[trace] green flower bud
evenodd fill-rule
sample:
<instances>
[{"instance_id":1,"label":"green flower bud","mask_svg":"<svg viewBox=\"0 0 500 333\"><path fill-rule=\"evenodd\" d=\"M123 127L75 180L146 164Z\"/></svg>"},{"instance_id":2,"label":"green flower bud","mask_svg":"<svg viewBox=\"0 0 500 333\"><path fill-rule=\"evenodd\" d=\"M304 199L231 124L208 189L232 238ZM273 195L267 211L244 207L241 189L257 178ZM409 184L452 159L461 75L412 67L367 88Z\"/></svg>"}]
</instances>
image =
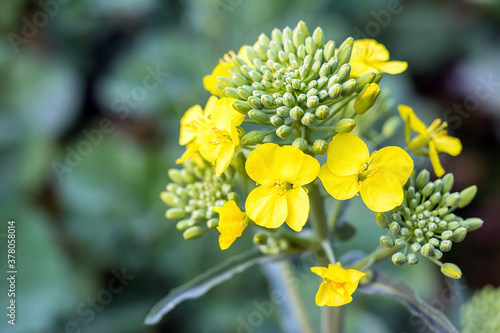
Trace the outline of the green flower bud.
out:
<instances>
[{"instance_id":1,"label":"green flower bud","mask_svg":"<svg viewBox=\"0 0 500 333\"><path fill-rule=\"evenodd\" d=\"M447 224L447 229L452 231L458 228L459 227L459 223L455 221L452 221Z\"/></svg>"},{"instance_id":2,"label":"green flower bud","mask_svg":"<svg viewBox=\"0 0 500 333\"><path fill-rule=\"evenodd\" d=\"M293 45L297 48L298 48L304 44L305 40L303 33L298 29L294 29L293 34L293 39L292 37L293 43Z\"/></svg>"},{"instance_id":3,"label":"green flower bud","mask_svg":"<svg viewBox=\"0 0 500 333\"><path fill-rule=\"evenodd\" d=\"M451 250L452 246L452 242L449 240L442 240L439 247L442 252L447 252Z\"/></svg>"},{"instance_id":4,"label":"green flower bud","mask_svg":"<svg viewBox=\"0 0 500 333\"><path fill-rule=\"evenodd\" d=\"M440 250L436 249L434 249L433 252L433 257L439 260L440 259L442 258L443 254Z\"/></svg>"},{"instance_id":5,"label":"green flower bud","mask_svg":"<svg viewBox=\"0 0 500 333\"><path fill-rule=\"evenodd\" d=\"M407 259L409 264L412 265L416 265L419 261L419 260L415 253L411 253L407 255Z\"/></svg>"},{"instance_id":6,"label":"green flower bud","mask_svg":"<svg viewBox=\"0 0 500 333\"><path fill-rule=\"evenodd\" d=\"M395 242L395 246L400 249L405 247L407 246L407 242L403 239L401 238L397 238Z\"/></svg>"},{"instance_id":7,"label":"green flower bud","mask_svg":"<svg viewBox=\"0 0 500 333\"><path fill-rule=\"evenodd\" d=\"M454 179L453 174L449 173L450 174L446 174L442 179L443 183L442 193L444 193L449 192L452 188L454 183Z\"/></svg>"},{"instance_id":8,"label":"green flower bud","mask_svg":"<svg viewBox=\"0 0 500 333\"><path fill-rule=\"evenodd\" d=\"M265 87L262 83L258 82L254 82L253 84L252 82L252 88L253 88L257 90L264 90L265 88Z\"/></svg>"},{"instance_id":9,"label":"green flower bud","mask_svg":"<svg viewBox=\"0 0 500 333\"><path fill-rule=\"evenodd\" d=\"M290 116L290 112L291 108L288 106L281 106L276 109L277 116L278 115L285 119L289 117Z\"/></svg>"},{"instance_id":10,"label":"green flower bud","mask_svg":"<svg viewBox=\"0 0 500 333\"><path fill-rule=\"evenodd\" d=\"M283 44L282 39L282 34L280 30L276 28L274 28L271 34L271 39L272 37L273 42L270 43L272 44L274 42L278 44L278 45L282 45Z\"/></svg>"},{"instance_id":11,"label":"green flower bud","mask_svg":"<svg viewBox=\"0 0 500 333\"><path fill-rule=\"evenodd\" d=\"M359 94L356 99L353 106L357 114L363 114L374 105L380 93L380 87L375 83L367 84Z\"/></svg>"},{"instance_id":12,"label":"green flower bud","mask_svg":"<svg viewBox=\"0 0 500 333\"><path fill-rule=\"evenodd\" d=\"M401 228L400 234L402 238L403 237L406 238L409 234L409 229L407 228Z\"/></svg>"},{"instance_id":13,"label":"green flower bud","mask_svg":"<svg viewBox=\"0 0 500 333\"><path fill-rule=\"evenodd\" d=\"M399 223L395 222L392 222L389 227L390 232L395 235L399 235L400 231L400 227Z\"/></svg>"},{"instance_id":14,"label":"green flower bud","mask_svg":"<svg viewBox=\"0 0 500 333\"><path fill-rule=\"evenodd\" d=\"M318 139L313 142L312 151L315 155L316 154L322 155L326 153L328 148L328 145L326 141L321 139Z\"/></svg>"},{"instance_id":15,"label":"green flower bud","mask_svg":"<svg viewBox=\"0 0 500 333\"><path fill-rule=\"evenodd\" d=\"M306 104L308 108L316 108L319 104L319 97L317 96L311 96L307 98L307 104Z\"/></svg>"},{"instance_id":16,"label":"green flower bud","mask_svg":"<svg viewBox=\"0 0 500 333\"><path fill-rule=\"evenodd\" d=\"M462 208L468 205L474 198L477 192L477 186L473 185L465 189L460 192L460 200L458 204L458 208Z\"/></svg>"},{"instance_id":17,"label":"green flower bud","mask_svg":"<svg viewBox=\"0 0 500 333\"><path fill-rule=\"evenodd\" d=\"M315 114L316 118L319 120L327 120L330 114L330 109L328 106L324 105L321 105L316 109Z\"/></svg>"},{"instance_id":18,"label":"green flower bud","mask_svg":"<svg viewBox=\"0 0 500 333\"><path fill-rule=\"evenodd\" d=\"M250 106L254 109L260 109L260 110L264 108L264 106L260 99L260 98L253 96L251 97L249 97L247 101Z\"/></svg>"},{"instance_id":19,"label":"green flower bud","mask_svg":"<svg viewBox=\"0 0 500 333\"><path fill-rule=\"evenodd\" d=\"M483 224L483 220L479 218L469 218L465 221L468 222L470 226L468 229L468 231L473 231L479 229Z\"/></svg>"},{"instance_id":20,"label":"green flower bud","mask_svg":"<svg viewBox=\"0 0 500 333\"><path fill-rule=\"evenodd\" d=\"M443 183L442 179L438 179L434 181L434 192L441 192L441 191L443 187Z\"/></svg>"},{"instance_id":21,"label":"green flower bud","mask_svg":"<svg viewBox=\"0 0 500 333\"><path fill-rule=\"evenodd\" d=\"M449 230L446 230L441 233L441 239L446 240L447 240L451 239L453 235L453 231Z\"/></svg>"},{"instance_id":22,"label":"green flower bud","mask_svg":"<svg viewBox=\"0 0 500 333\"><path fill-rule=\"evenodd\" d=\"M253 89L249 89L242 87L238 87L236 90L237 94L244 100L246 100L251 96L252 96ZM250 86L245 86L248 87Z\"/></svg>"},{"instance_id":23,"label":"green flower bud","mask_svg":"<svg viewBox=\"0 0 500 333\"><path fill-rule=\"evenodd\" d=\"M325 77L329 75L330 71L330 67L328 63L322 63L324 64L320 67L319 74L320 77Z\"/></svg>"},{"instance_id":24,"label":"green flower bud","mask_svg":"<svg viewBox=\"0 0 500 333\"><path fill-rule=\"evenodd\" d=\"M274 102L274 99L269 95L262 95L261 97L261 101L264 106L268 108L273 106Z\"/></svg>"},{"instance_id":25,"label":"green flower bud","mask_svg":"<svg viewBox=\"0 0 500 333\"><path fill-rule=\"evenodd\" d=\"M295 120L302 120L300 119L304 116L304 112L303 109L298 106L294 106L290 111L290 117Z\"/></svg>"},{"instance_id":26,"label":"green flower bud","mask_svg":"<svg viewBox=\"0 0 500 333\"><path fill-rule=\"evenodd\" d=\"M457 220L457 216L455 214L451 213L446 215L445 215L442 219L447 222L457 221L455 220Z\"/></svg>"},{"instance_id":27,"label":"green flower bud","mask_svg":"<svg viewBox=\"0 0 500 333\"><path fill-rule=\"evenodd\" d=\"M452 263L446 263L441 266L441 271L444 275L453 279L460 279L462 275L462 273L459 267L456 265Z\"/></svg>"},{"instance_id":28,"label":"green flower bud","mask_svg":"<svg viewBox=\"0 0 500 333\"><path fill-rule=\"evenodd\" d=\"M317 48L315 43L313 39L311 37L307 37L305 40L306 51L308 55L314 56L315 53Z\"/></svg>"},{"instance_id":29,"label":"green flower bud","mask_svg":"<svg viewBox=\"0 0 500 333\"><path fill-rule=\"evenodd\" d=\"M439 203L441 198L441 193L439 192L435 192L437 193L433 193L429 199L430 202L434 205L438 204Z\"/></svg>"},{"instance_id":30,"label":"green flower bud","mask_svg":"<svg viewBox=\"0 0 500 333\"><path fill-rule=\"evenodd\" d=\"M323 76L319 75L321 76L319 80L317 82L317 89L321 89L327 86L329 79L326 75Z\"/></svg>"},{"instance_id":31,"label":"green flower bud","mask_svg":"<svg viewBox=\"0 0 500 333\"><path fill-rule=\"evenodd\" d=\"M383 229L388 229L389 227L390 221L386 214L385 213L377 212L375 215L375 220L378 226Z\"/></svg>"},{"instance_id":32,"label":"green flower bud","mask_svg":"<svg viewBox=\"0 0 500 333\"><path fill-rule=\"evenodd\" d=\"M463 227L459 227L453 231L453 234L452 241L456 243L463 241L467 234L467 229Z\"/></svg>"},{"instance_id":33,"label":"green flower bud","mask_svg":"<svg viewBox=\"0 0 500 333\"><path fill-rule=\"evenodd\" d=\"M291 54L295 54L296 52L296 50L294 46L292 41L288 39L284 41L284 52L290 56Z\"/></svg>"},{"instance_id":34,"label":"green flower bud","mask_svg":"<svg viewBox=\"0 0 500 333\"><path fill-rule=\"evenodd\" d=\"M350 79L342 84L342 90L341 95L344 97L350 96L355 91L356 85L356 80L354 79Z\"/></svg>"},{"instance_id":35,"label":"green flower bud","mask_svg":"<svg viewBox=\"0 0 500 333\"><path fill-rule=\"evenodd\" d=\"M312 37L313 40L317 48L322 48L324 45L324 37L322 29L319 27L317 27L314 31Z\"/></svg>"},{"instance_id":36,"label":"green flower bud","mask_svg":"<svg viewBox=\"0 0 500 333\"><path fill-rule=\"evenodd\" d=\"M183 232L183 236L185 240L190 240L199 238L204 235L205 230L202 228L197 226L193 226L187 229Z\"/></svg>"},{"instance_id":37,"label":"green flower bud","mask_svg":"<svg viewBox=\"0 0 500 333\"><path fill-rule=\"evenodd\" d=\"M247 79L247 78L240 74L234 73L231 77L234 83L238 86L242 86L250 84L250 83Z\"/></svg>"},{"instance_id":38,"label":"green flower bud","mask_svg":"<svg viewBox=\"0 0 500 333\"><path fill-rule=\"evenodd\" d=\"M418 174L416 181L417 185L420 190L429 182L430 176L429 172L425 169Z\"/></svg>"},{"instance_id":39,"label":"green flower bud","mask_svg":"<svg viewBox=\"0 0 500 333\"><path fill-rule=\"evenodd\" d=\"M292 131L291 127L290 127L286 125L281 125L276 131L277 136L284 139L288 138L291 135Z\"/></svg>"},{"instance_id":40,"label":"green flower bud","mask_svg":"<svg viewBox=\"0 0 500 333\"><path fill-rule=\"evenodd\" d=\"M285 105L291 108L292 106L293 108L296 104L296 101L294 96L290 93L286 92L287 93L283 94L283 100Z\"/></svg>"},{"instance_id":41,"label":"green flower bud","mask_svg":"<svg viewBox=\"0 0 500 333\"><path fill-rule=\"evenodd\" d=\"M349 77L351 69L351 66L348 64L343 64L338 70L337 74L339 78L339 81L337 82L344 82Z\"/></svg>"},{"instance_id":42,"label":"green flower bud","mask_svg":"<svg viewBox=\"0 0 500 333\"><path fill-rule=\"evenodd\" d=\"M430 238L428 243L435 247L438 247L440 243L438 239L434 238Z\"/></svg>"},{"instance_id":43,"label":"green flower bud","mask_svg":"<svg viewBox=\"0 0 500 333\"><path fill-rule=\"evenodd\" d=\"M218 217L218 213L212 210L213 207L211 205L207 210L205 216L206 219L208 220L213 219Z\"/></svg>"},{"instance_id":44,"label":"green flower bud","mask_svg":"<svg viewBox=\"0 0 500 333\"><path fill-rule=\"evenodd\" d=\"M217 218L211 218L213 219L209 219L206 224L207 226L207 228L212 229L216 229L218 227L219 221Z\"/></svg>"},{"instance_id":45,"label":"green flower bud","mask_svg":"<svg viewBox=\"0 0 500 333\"><path fill-rule=\"evenodd\" d=\"M400 252L396 252L392 257L392 260L395 265L400 266L406 263L407 259L405 255L404 254Z\"/></svg>"},{"instance_id":46,"label":"green flower bud","mask_svg":"<svg viewBox=\"0 0 500 333\"><path fill-rule=\"evenodd\" d=\"M342 85L338 83L331 85L331 87L328 91L328 96L329 94L330 99L336 99L340 97L342 92Z\"/></svg>"},{"instance_id":47,"label":"green flower bud","mask_svg":"<svg viewBox=\"0 0 500 333\"><path fill-rule=\"evenodd\" d=\"M169 178L175 182L180 185L185 185L186 183L184 178L180 170L178 169L170 169L169 168L168 173Z\"/></svg>"},{"instance_id":48,"label":"green flower bud","mask_svg":"<svg viewBox=\"0 0 500 333\"><path fill-rule=\"evenodd\" d=\"M301 119L301 123L306 126L312 126L314 123L316 119L316 118L313 113L308 112L304 114L304 115Z\"/></svg>"},{"instance_id":49,"label":"green flower bud","mask_svg":"<svg viewBox=\"0 0 500 333\"><path fill-rule=\"evenodd\" d=\"M356 92L358 92L358 93L364 89L366 85L367 85L373 82L373 78L374 79L376 74L373 72L368 72L370 73L366 73L357 79L357 85Z\"/></svg>"},{"instance_id":50,"label":"green flower bud","mask_svg":"<svg viewBox=\"0 0 500 333\"><path fill-rule=\"evenodd\" d=\"M266 233L258 232L260 233L256 233L253 238L253 242L257 245L266 245L268 241L269 238L267 234Z\"/></svg>"},{"instance_id":51,"label":"green flower bud","mask_svg":"<svg viewBox=\"0 0 500 333\"><path fill-rule=\"evenodd\" d=\"M391 248L395 246L395 243L393 238L385 235L380 237L380 244L385 247L387 248Z\"/></svg>"},{"instance_id":52,"label":"green flower bud","mask_svg":"<svg viewBox=\"0 0 500 333\"><path fill-rule=\"evenodd\" d=\"M419 252L420 251L422 246L420 245L422 244L417 243L413 243L411 246L412 251L417 252Z\"/></svg>"},{"instance_id":53,"label":"green flower bud","mask_svg":"<svg viewBox=\"0 0 500 333\"><path fill-rule=\"evenodd\" d=\"M252 109L250 105L246 102L237 100L232 103L233 108L240 113L244 114L246 115L248 111L249 111Z\"/></svg>"},{"instance_id":54,"label":"green flower bud","mask_svg":"<svg viewBox=\"0 0 500 333\"><path fill-rule=\"evenodd\" d=\"M260 82L263 78L262 74L255 70L252 70L248 73L250 77L254 82Z\"/></svg>"},{"instance_id":55,"label":"green flower bud","mask_svg":"<svg viewBox=\"0 0 500 333\"><path fill-rule=\"evenodd\" d=\"M269 123L269 119L267 115L263 111L255 109L253 109L248 112L249 117L257 123L260 124L265 124Z\"/></svg>"},{"instance_id":56,"label":"green flower bud","mask_svg":"<svg viewBox=\"0 0 500 333\"><path fill-rule=\"evenodd\" d=\"M200 209L201 210L196 210L192 212L191 217L192 220L199 222L204 221L206 220L206 216L205 211Z\"/></svg>"},{"instance_id":57,"label":"green flower bud","mask_svg":"<svg viewBox=\"0 0 500 333\"><path fill-rule=\"evenodd\" d=\"M228 97L232 98L239 99L241 98L237 92L236 88L230 87L226 87L223 91L225 96Z\"/></svg>"},{"instance_id":58,"label":"green flower bud","mask_svg":"<svg viewBox=\"0 0 500 333\"><path fill-rule=\"evenodd\" d=\"M433 193L434 189L434 183L430 182L431 183L426 184L422 190L421 191L421 192L424 197L428 197Z\"/></svg>"},{"instance_id":59,"label":"green flower bud","mask_svg":"<svg viewBox=\"0 0 500 333\"><path fill-rule=\"evenodd\" d=\"M446 205L449 206L453 206L459 203L460 199L460 195L457 193L453 193L447 198L446 203Z\"/></svg>"},{"instance_id":60,"label":"green flower bud","mask_svg":"<svg viewBox=\"0 0 500 333\"><path fill-rule=\"evenodd\" d=\"M373 83L377 83L378 84L381 80L383 78L384 74L383 72L377 72L375 77L373 81Z\"/></svg>"},{"instance_id":61,"label":"green flower bud","mask_svg":"<svg viewBox=\"0 0 500 333\"><path fill-rule=\"evenodd\" d=\"M425 257L432 257L434 254L434 247L430 244L426 244L420 249L420 253Z\"/></svg>"},{"instance_id":62,"label":"green flower bud","mask_svg":"<svg viewBox=\"0 0 500 333\"><path fill-rule=\"evenodd\" d=\"M166 217L169 219L181 219L185 217L186 216L185 212L183 208L175 207L173 208L171 208L166 211Z\"/></svg>"},{"instance_id":63,"label":"green flower bud","mask_svg":"<svg viewBox=\"0 0 500 333\"><path fill-rule=\"evenodd\" d=\"M188 219L184 219L176 223L176 228L181 231L185 230L190 227L194 225L195 224L194 221Z\"/></svg>"},{"instance_id":64,"label":"green flower bud","mask_svg":"<svg viewBox=\"0 0 500 333\"><path fill-rule=\"evenodd\" d=\"M180 186L177 184L173 183L169 183L166 187L167 191L174 193L176 193L177 190Z\"/></svg>"},{"instance_id":65,"label":"green flower bud","mask_svg":"<svg viewBox=\"0 0 500 333\"><path fill-rule=\"evenodd\" d=\"M293 146L303 151L305 151L307 149L308 145L308 141L302 138L297 138L292 142L292 146Z\"/></svg>"},{"instance_id":66,"label":"green flower bud","mask_svg":"<svg viewBox=\"0 0 500 333\"><path fill-rule=\"evenodd\" d=\"M270 119L271 124L276 127L283 125L285 120L282 117L278 115L273 115Z\"/></svg>"},{"instance_id":67,"label":"green flower bud","mask_svg":"<svg viewBox=\"0 0 500 333\"><path fill-rule=\"evenodd\" d=\"M165 191L160 193L160 197L163 202L170 206L177 206L178 199L175 194Z\"/></svg>"},{"instance_id":68,"label":"green flower bud","mask_svg":"<svg viewBox=\"0 0 500 333\"><path fill-rule=\"evenodd\" d=\"M267 58L274 61L278 62L280 61L278 55L278 53L272 49L268 49L266 53Z\"/></svg>"},{"instance_id":69,"label":"green flower bud","mask_svg":"<svg viewBox=\"0 0 500 333\"><path fill-rule=\"evenodd\" d=\"M307 100L307 98L306 94L300 94L297 98L297 102L302 105L306 105L305 104Z\"/></svg>"},{"instance_id":70,"label":"green flower bud","mask_svg":"<svg viewBox=\"0 0 500 333\"><path fill-rule=\"evenodd\" d=\"M220 76L216 78L216 79L219 84L225 87L233 88L237 88L237 86L234 82L234 81L229 78ZM224 88L224 93L226 93L225 89ZM231 90L235 92L235 89Z\"/></svg>"},{"instance_id":71,"label":"green flower bud","mask_svg":"<svg viewBox=\"0 0 500 333\"><path fill-rule=\"evenodd\" d=\"M261 143L265 139L265 135L262 133L258 131L252 131L243 136L241 140L241 145L256 145ZM267 120L267 115L266 118Z\"/></svg>"},{"instance_id":72,"label":"green flower bud","mask_svg":"<svg viewBox=\"0 0 500 333\"><path fill-rule=\"evenodd\" d=\"M335 43L332 41L328 41L324 48L324 57L326 61L329 61L333 56L335 52Z\"/></svg>"}]
</instances>

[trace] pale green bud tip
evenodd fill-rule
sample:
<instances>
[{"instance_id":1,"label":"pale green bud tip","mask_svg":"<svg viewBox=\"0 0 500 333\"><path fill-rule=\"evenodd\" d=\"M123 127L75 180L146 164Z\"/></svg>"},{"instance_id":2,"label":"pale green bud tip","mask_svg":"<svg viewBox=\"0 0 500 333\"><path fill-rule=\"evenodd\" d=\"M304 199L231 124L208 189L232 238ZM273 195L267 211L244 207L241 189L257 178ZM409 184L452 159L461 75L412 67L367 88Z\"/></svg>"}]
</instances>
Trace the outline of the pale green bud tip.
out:
<instances>
[{"instance_id":1,"label":"pale green bud tip","mask_svg":"<svg viewBox=\"0 0 500 333\"><path fill-rule=\"evenodd\" d=\"M469 218L465 221L468 222L470 226L469 225L468 231L473 231L479 229L483 224L483 220L479 218Z\"/></svg>"},{"instance_id":2,"label":"pale green bud tip","mask_svg":"<svg viewBox=\"0 0 500 333\"><path fill-rule=\"evenodd\" d=\"M163 192L161 192L160 195L161 200L170 206L176 206L176 204L178 200L176 196L173 193L165 191Z\"/></svg>"},{"instance_id":3,"label":"pale green bud tip","mask_svg":"<svg viewBox=\"0 0 500 333\"><path fill-rule=\"evenodd\" d=\"M374 105L380 93L380 89L377 83L371 83L366 85L356 99L353 106L357 114L363 114Z\"/></svg>"},{"instance_id":4,"label":"pale green bud tip","mask_svg":"<svg viewBox=\"0 0 500 333\"><path fill-rule=\"evenodd\" d=\"M390 221L386 214L384 213L379 212L375 214L375 218L376 222L379 227L384 229L388 229L390 222Z\"/></svg>"},{"instance_id":5,"label":"pale green bud tip","mask_svg":"<svg viewBox=\"0 0 500 333\"><path fill-rule=\"evenodd\" d=\"M321 155L326 153L328 148L328 145L326 141L321 139L318 139L314 141L312 148L313 153Z\"/></svg>"},{"instance_id":6,"label":"pale green bud tip","mask_svg":"<svg viewBox=\"0 0 500 333\"><path fill-rule=\"evenodd\" d=\"M180 219L184 218L186 214L182 208L174 207L176 208L171 208L166 211L166 217L169 219Z\"/></svg>"},{"instance_id":7,"label":"pale green bud tip","mask_svg":"<svg viewBox=\"0 0 500 333\"><path fill-rule=\"evenodd\" d=\"M297 138L292 142L292 146L293 146L303 151L305 151L307 149L308 145L308 141L302 138Z\"/></svg>"},{"instance_id":8,"label":"pale green bud tip","mask_svg":"<svg viewBox=\"0 0 500 333\"><path fill-rule=\"evenodd\" d=\"M181 185L185 185L186 183L186 182L180 170L178 169L169 169L168 171L168 175L170 179L176 183Z\"/></svg>"},{"instance_id":9,"label":"pale green bud tip","mask_svg":"<svg viewBox=\"0 0 500 333\"><path fill-rule=\"evenodd\" d=\"M268 241L268 235L264 233L257 233L256 235L255 233L253 240L256 245L266 245Z\"/></svg>"},{"instance_id":10,"label":"pale green bud tip","mask_svg":"<svg viewBox=\"0 0 500 333\"><path fill-rule=\"evenodd\" d=\"M258 131L252 131L243 136L243 138L241 140L241 144L244 145L256 145L262 143L262 142L265 138L265 135L262 133Z\"/></svg>"},{"instance_id":11,"label":"pale green bud tip","mask_svg":"<svg viewBox=\"0 0 500 333\"><path fill-rule=\"evenodd\" d=\"M338 121L335 126L335 131L336 129L337 133L348 133L352 131L356 125L356 124L355 120L349 118L345 118Z\"/></svg>"},{"instance_id":12,"label":"pale green bud tip","mask_svg":"<svg viewBox=\"0 0 500 333\"><path fill-rule=\"evenodd\" d=\"M468 205L474 198L477 192L477 186L473 185L465 189L460 192L460 200L458 206L460 208L462 208Z\"/></svg>"},{"instance_id":13,"label":"pale green bud tip","mask_svg":"<svg viewBox=\"0 0 500 333\"><path fill-rule=\"evenodd\" d=\"M441 271L444 275L453 279L460 279L462 275L462 273L459 267L456 265L452 263L446 263L441 266Z\"/></svg>"},{"instance_id":14,"label":"pale green bud tip","mask_svg":"<svg viewBox=\"0 0 500 333\"><path fill-rule=\"evenodd\" d=\"M183 236L185 240L190 240L200 238L204 233L205 232L203 228L196 226L194 226L187 229L183 232Z\"/></svg>"}]
</instances>

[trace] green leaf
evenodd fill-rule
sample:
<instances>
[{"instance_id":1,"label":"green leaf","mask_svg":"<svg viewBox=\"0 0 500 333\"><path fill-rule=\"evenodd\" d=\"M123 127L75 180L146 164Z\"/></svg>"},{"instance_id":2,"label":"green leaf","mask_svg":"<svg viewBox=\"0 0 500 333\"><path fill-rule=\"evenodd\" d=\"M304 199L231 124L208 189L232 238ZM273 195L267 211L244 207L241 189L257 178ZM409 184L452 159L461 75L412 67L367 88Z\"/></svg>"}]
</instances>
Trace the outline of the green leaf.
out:
<instances>
[{"instance_id":1,"label":"green leaf","mask_svg":"<svg viewBox=\"0 0 500 333\"><path fill-rule=\"evenodd\" d=\"M380 272L378 272L375 279L372 283L358 287L359 291L366 294L371 294L388 295L403 305L414 315L422 319L432 331L439 333L459 333L453 325L443 313L422 300L411 288L399 282Z\"/></svg>"},{"instance_id":2,"label":"green leaf","mask_svg":"<svg viewBox=\"0 0 500 333\"><path fill-rule=\"evenodd\" d=\"M297 254L281 254L269 256L262 253L257 249L254 249L233 257L199 275L187 283L171 290L169 294L159 301L151 310L145 319L144 324L151 325L158 323L164 315L173 310L177 305L185 300L190 299L199 298L214 287L230 279L236 274L244 271L253 265L277 261L293 257Z\"/></svg>"}]
</instances>

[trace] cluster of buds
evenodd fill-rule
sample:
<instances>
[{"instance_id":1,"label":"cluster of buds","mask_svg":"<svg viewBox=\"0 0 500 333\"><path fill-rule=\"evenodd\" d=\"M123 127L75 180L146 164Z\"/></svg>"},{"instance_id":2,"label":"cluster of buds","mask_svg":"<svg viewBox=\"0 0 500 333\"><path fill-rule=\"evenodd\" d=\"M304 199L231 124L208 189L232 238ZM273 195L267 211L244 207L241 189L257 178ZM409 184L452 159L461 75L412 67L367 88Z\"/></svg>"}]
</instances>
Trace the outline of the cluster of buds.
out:
<instances>
[{"instance_id":1,"label":"cluster of buds","mask_svg":"<svg viewBox=\"0 0 500 333\"><path fill-rule=\"evenodd\" d=\"M451 250L453 243L462 242L468 233L481 227L484 222L478 218L464 219L452 213L458 208L462 208L468 205L474 197L477 190L476 186L471 186L459 192L450 192L453 185L454 179L452 174L446 174L443 178L433 181L429 181L429 174L428 170L423 170L417 175L412 175L404 188L405 197L401 206L394 210L390 217L385 213L376 213L376 222L382 228L389 229L389 234L380 237L380 243L387 248L396 247L400 250L393 255L392 260L396 265L402 265L407 262L413 265L418 263L418 253L441 266L441 270L445 275L455 277L461 275L459 269L453 264L443 264L439 261L444 253Z\"/></svg>"},{"instance_id":2,"label":"cluster of buds","mask_svg":"<svg viewBox=\"0 0 500 333\"><path fill-rule=\"evenodd\" d=\"M337 49L333 41L324 42L323 31L318 27L311 36L306 25L302 20L293 31L289 26L282 31L274 29L270 38L262 33L253 47L246 46L246 59L233 55L231 59L233 66L228 67L229 77L220 76L216 78L218 83L215 88L220 97L229 97L237 99L233 103L234 109L248 116L256 124L273 126L278 137L282 139L294 138L293 145L303 150L310 148L314 154L324 154L327 148L326 141L322 138L313 138L305 134L305 128L318 127L338 123L330 129L343 133L351 131L355 125L354 119L341 119L337 109L331 108L338 102L347 103L357 97L353 105L355 111L359 114L366 112L375 102L380 92L377 84L382 78L382 72L369 72L358 78L351 76L350 60L354 39L348 38ZM265 138L252 132L252 138Z\"/></svg>"},{"instance_id":3,"label":"cluster of buds","mask_svg":"<svg viewBox=\"0 0 500 333\"><path fill-rule=\"evenodd\" d=\"M168 184L165 191L160 194L161 199L171 207L166 212L166 218L179 220L176 225L177 229L183 231L183 237L186 239L196 239L204 235L206 229L213 229L217 228L219 222L218 217L218 213L213 210L214 207L220 207L230 200L239 201L239 195L233 191L232 178L234 172L234 168L228 168L224 174L219 177L216 176L214 166L205 161L205 167L201 168L191 161L187 161L183 163L183 169L170 169L168 172L169 177L173 182Z\"/></svg>"}]
</instances>

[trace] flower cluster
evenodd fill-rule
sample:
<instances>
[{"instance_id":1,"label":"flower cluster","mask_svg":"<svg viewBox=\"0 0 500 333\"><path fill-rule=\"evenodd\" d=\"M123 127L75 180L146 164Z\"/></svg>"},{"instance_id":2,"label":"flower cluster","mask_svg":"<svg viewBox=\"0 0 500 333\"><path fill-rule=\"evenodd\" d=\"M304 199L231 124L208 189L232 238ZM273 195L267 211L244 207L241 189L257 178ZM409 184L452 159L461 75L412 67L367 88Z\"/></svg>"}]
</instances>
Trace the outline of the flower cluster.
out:
<instances>
[{"instance_id":1,"label":"flower cluster","mask_svg":"<svg viewBox=\"0 0 500 333\"><path fill-rule=\"evenodd\" d=\"M418 253L442 266L439 261L442 257L444 252L450 251L453 244L463 241L469 231L477 230L484 222L478 218L464 219L452 213L458 208L462 208L468 205L474 197L477 190L476 186L471 186L459 192L450 192L454 182L453 174L446 174L443 178L433 181L429 181L429 172L424 169L416 177L414 173L404 188L405 194L405 199L400 207L394 210L390 217L386 214L378 213L376 217L377 225L388 230L389 234L381 237L380 241L383 246L390 248L396 247L400 250L393 255L392 260L396 265L402 265L407 262L412 265L417 264L419 260L417 255ZM442 272L449 276L457 277L461 274L447 274L447 269Z\"/></svg>"}]
</instances>

